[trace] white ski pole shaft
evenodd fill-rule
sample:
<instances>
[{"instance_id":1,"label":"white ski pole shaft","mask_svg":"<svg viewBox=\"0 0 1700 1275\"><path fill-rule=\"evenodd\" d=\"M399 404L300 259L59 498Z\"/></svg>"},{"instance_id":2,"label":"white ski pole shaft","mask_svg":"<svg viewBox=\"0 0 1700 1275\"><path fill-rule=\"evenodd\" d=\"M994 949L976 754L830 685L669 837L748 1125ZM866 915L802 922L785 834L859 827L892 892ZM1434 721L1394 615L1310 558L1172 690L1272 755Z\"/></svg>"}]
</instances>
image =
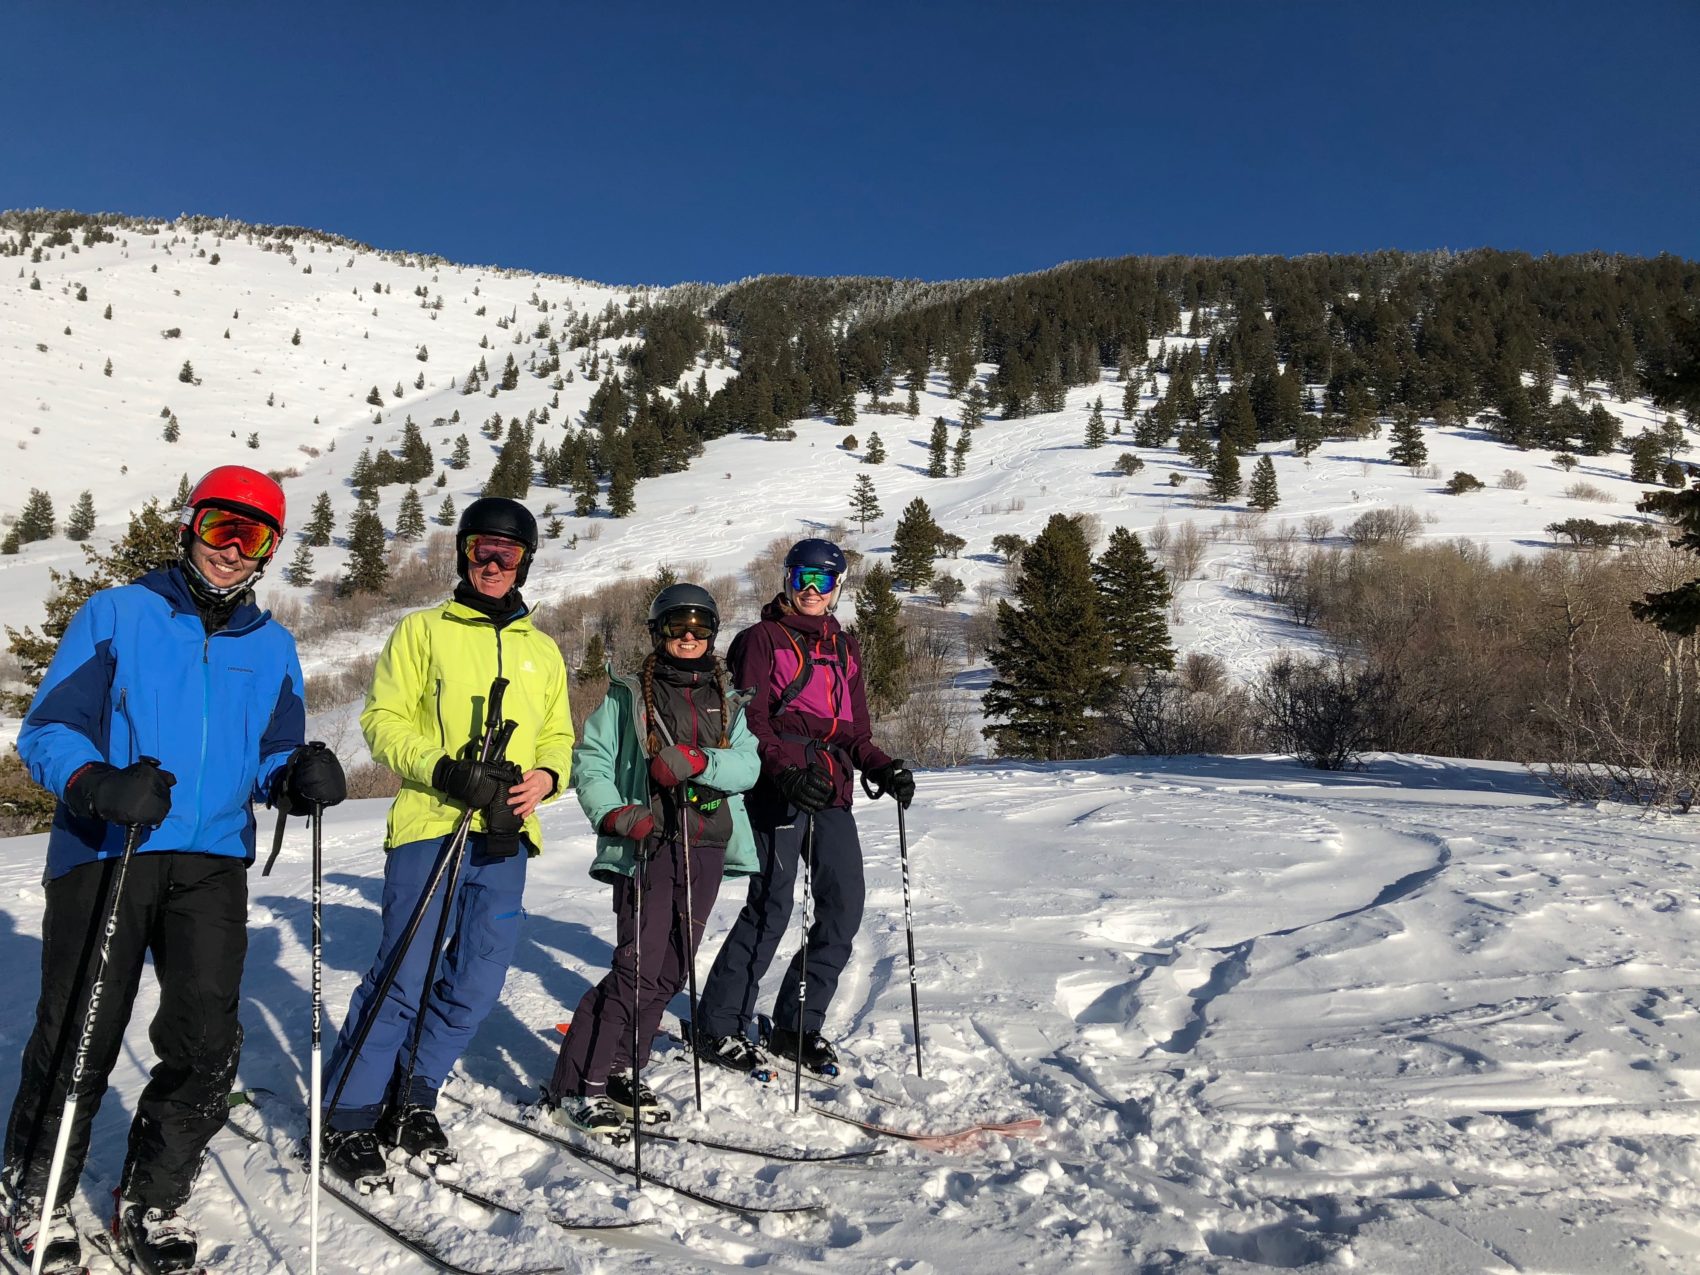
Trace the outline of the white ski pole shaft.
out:
<instances>
[{"instance_id":1,"label":"white ski pole shaft","mask_svg":"<svg viewBox=\"0 0 1700 1275\"><path fill-rule=\"evenodd\" d=\"M96 967L89 985L88 1003L64 1104L40 1214L31 1269L33 1275L42 1275L47 1247L46 1241L67 1159L72 1130L79 1103L81 1086L94 1034L113 937L117 926L127 872L143 832L141 824L128 825L123 853L108 898L107 916L101 936Z\"/></svg>"}]
</instances>

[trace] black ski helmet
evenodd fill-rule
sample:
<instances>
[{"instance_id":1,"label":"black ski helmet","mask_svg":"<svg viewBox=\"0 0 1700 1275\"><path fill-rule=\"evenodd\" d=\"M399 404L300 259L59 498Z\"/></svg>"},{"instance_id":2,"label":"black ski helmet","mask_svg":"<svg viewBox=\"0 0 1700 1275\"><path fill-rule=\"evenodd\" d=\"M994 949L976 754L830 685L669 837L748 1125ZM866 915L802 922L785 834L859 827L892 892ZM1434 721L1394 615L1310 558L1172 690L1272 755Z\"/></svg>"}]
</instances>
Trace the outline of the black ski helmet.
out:
<instances>
[{"instance_id":1,"label":"black ski helmet","mask_svg":"<svg viewBox=\"0 0 1700 1275\"><path fill-rule=\"evenodd\" d=\"M808 538L795 543L788 552L784 561L784 567L787 573L797 567L817 567L830 571L841 578L848 570L848 562L842 550L830 541L818 538Z\"/></svg>"},{"instance_id":2,"label":"black ski helmet","mask_svg":"<svg viewBox=\"0 0 1700 1275\"><path fill-rule=\"evenodd\" d=\"M470 535L485 534L501 536L525 545L527 552L519 567L515 582L515 588L524 585L538 545L538 531L535 518L525 506L516 501L501 497L483 497L469 504L459 517L456 535L456 567L458 576L465 581L469 576L469 564L465 550L465 541Z\"/></svg>"},{"instance_id":3,"label":"black ski helmet","mask_svg":"<svg viewBox=\"0 0 1700 1275\"><path fill-rule=\"evenodd\" d=\"M720 616L717 604L709 592L697 585L686 583L677 583L662 589L651 602L647 624L648 630L657 644L662 640L659 630L660 622L671 613L684 612L706 622L717 632L720 625ZM713 645L712 635L708 645Z\"/></svg>"}]
</instances>

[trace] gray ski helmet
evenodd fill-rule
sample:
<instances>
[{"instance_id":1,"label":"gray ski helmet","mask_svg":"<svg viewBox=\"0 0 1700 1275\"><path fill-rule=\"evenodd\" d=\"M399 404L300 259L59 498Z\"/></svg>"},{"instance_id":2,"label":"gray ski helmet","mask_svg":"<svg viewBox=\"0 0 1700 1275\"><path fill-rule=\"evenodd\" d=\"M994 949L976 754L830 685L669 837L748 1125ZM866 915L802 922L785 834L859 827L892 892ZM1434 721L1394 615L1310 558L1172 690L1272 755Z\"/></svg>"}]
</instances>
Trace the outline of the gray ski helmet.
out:
<instances>
[{"instance_id":1,"label":"gray ski helmet","mask_svg":"<svg viewBox=\"0 0 1700 1275\"><path fill-rule=\"evenodd\" d=\"M648 631L658 644L661 640L659 627L663 619L674 613L685 612L709 623L717 633L720 623L720 616L717 604L709 592L696 584L678 583L666 587L658 593L650 606L647 623ZM709 645L714 644L711 636Z\"/></svg>"},{"instance_id":2,"label":"gray ski helmet","mask_svg":"<svg viewBox=\"0 0 1700 1275\"><path fill-rule=\"evenodd\" d=\"M788 552L784 561L784 567L787 573L795 567L813 567L824 568L840 578L847 572L848 563L845 555L839 547L827 540L818 538L808 538L795 543Z\"/></svg>"},{"instance_id":3,"label":"gray ski helmet","mask_svg":"<svg viewBox=\"0 0 1700 1275\"><path fill-rule=\"evenodd\" d=\"M465 581L469 575L469 564L465 551L465 542L468 536L476 534L498 535L525 545L527 552L519 567L515 582L516 588L524 584L538 546L538 532L536 520L525 506L516 501L501 497L483 497L469 504L459 517L456 535L456 567L458 576Z\"/></svg>"}]
</instances>

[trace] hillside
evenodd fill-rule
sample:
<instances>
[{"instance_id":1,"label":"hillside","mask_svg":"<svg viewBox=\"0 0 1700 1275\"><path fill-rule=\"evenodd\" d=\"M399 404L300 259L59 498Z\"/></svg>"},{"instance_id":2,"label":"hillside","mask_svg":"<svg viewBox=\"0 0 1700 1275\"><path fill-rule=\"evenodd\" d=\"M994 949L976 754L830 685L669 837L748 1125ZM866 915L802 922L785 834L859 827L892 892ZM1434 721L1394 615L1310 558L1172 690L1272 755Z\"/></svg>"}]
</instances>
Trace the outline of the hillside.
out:
<instances>
[{"instance_id":1,"label":"hillside","mask_svg":"<svg viewBox=\"0 0 1700 1275\"><path fill-rule=\"evenodd\" d=\"M0 399L0 442L11 441L0 510L13 519L33 488L49 493L61 527L81 490L93 494L97 544L121 530L126 512L219 462L247 462L282 474L297 529L321 492L335 507L337 543L313 553L317 579L334 579L343 566L353 467L361 452L400 448L405 420L416 422L445 485L418 484L427 517L448 497L458 507L481 492L502 445L479 431L493 419L530 422L537 453L577 437L591 450L638 428L609 428L604 391L645 346L630 317L669 306L711 319L694 357L667 356L684 370L651 390L655 402L700 407L693 385L730 402L773 350L772 293L802 351L823 314L833 319L846 375L868 331L891 343L884 380L903 376L904 322L924 326L991 289L1006 309L1011 288L1045 288L1077 268L1000 284L906 285L885 281L760 281L730 289L619 288L373 249L313 232L186 219L176 224L114 224L106 241L86 223L55 235L1 228L0 288L0 351L9 389ZM1473 538L1503 554L1546 550L1548 523L1569 518L1630 519L1644 484L1631 482L1626 451L1581 456L1571 471L1554 465L1552 450L1506 446L1493 410L1423 425L1430 467L1416 472L1391 462L1384 418L1301 457L1290 439L1253 445L1274 459L1282 501L1265 520L1247 519L1244 496L1221 504L1206 497L1206 472L1169 445L1134 446L1132 431L1178 393L1175 358L1233 357L1247 345L1225 291L1208 310L1172 309L1172 330L1151 330L1142 343L1137 401L1124 413L1124 375L1112 366L1079 369L1008 417L995 411L1017 354L969 366L995 400L958 476L928 477L926 448L937 416L959 437L961 357L939 345L911 414L872 414L869 392L854 389L859 419L845 428L823 413L780 422L700 425L689 469L643 478L631 517L572 516L573 493L534 484L531 507L560 516L559 536L545 545L527 592L542 606L625 577L652 575L665 563L710 577L740 573L770 541L847 523L850 487L859 474L873 477L884 514L846 540L874 558L887 554L898 513L917 496L967 548L937 564L965 586L952 611L970 615L1008 587L1007 565L990 543L1000 533L1030 537L1056 512L1093 514L1100 530L1197 527L1206 534L1196 568L1177 588L1175 635L1181 651L1212 653L1242 677L1258 670L1276 646L1314 640L1278 615L1260 590L1253 532L1285 524L1331 543L1364 511L1409 505L1421 520L1420 539ZM61 534L0 557L0 622L37 624L50 570L80 565L81 551ZM384 617L303 651L310 673L376 649L389 623ZM1661 427L1667 415L1596 382L1588 392L1627 437ZM294 537L260 587L263 602L307 596L281 579ZM1101 396L1109 438L1101 449L1083 446L1091 404ZM393 532L405 486L379 487L377 509ZM1480 476L1488 489L1455 497L1443 485L1457 469ZM511 354L519 371L516 388L489 393ZM445 467L459 435L472 442L466 469ZM475 394L460 392L480 360L491 374ZM1318 382L1305 390L1326 414L1333 390ZM890 459L864 464L875 431ZM547 372L553 339L568 383ZM1125 452L1144 463L1132 476L1114 467ZM970 668L956 679L969 693L984 680ZM1200 306L1211 275L1186 285ZM888 404L901 404L908 380L887 389ZM167 442L165 412L178 421L178 439ZM1577 388L1557 375L1553 398Z\"/></svg>"}]
</instances>

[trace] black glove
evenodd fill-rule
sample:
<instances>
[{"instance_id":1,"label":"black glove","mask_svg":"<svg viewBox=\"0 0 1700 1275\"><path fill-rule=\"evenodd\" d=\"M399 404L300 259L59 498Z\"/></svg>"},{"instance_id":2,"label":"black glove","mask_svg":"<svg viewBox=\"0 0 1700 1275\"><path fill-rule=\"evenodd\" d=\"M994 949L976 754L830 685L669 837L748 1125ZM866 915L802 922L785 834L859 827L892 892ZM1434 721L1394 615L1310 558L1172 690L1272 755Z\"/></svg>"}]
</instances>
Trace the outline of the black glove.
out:
<instances>
[{"instance_id":1,"label":"black glove","mask_svg":"<svg viewBox=\"0 0 1700 1275\"><path fill-rule=\"evenodd\" d=\"M67 787L65 801L73 814L121 825L154 827L164 822L172 805L169 790L176 782L176 777L150 760L143 760L120 770L106 763L90 763L75 773Z\"/></svg>"},{"instance_id":2,"label":"black glove","mask_svg":"<svg viewBox=\"0 0 1700 1275\"><path fill-rule=\"evenodd\" d=\"M335 806L347 798L346 777L336 755L322 743L309 743L296 748L274 777L269 804L287 815L312 813L313 808Z\"/></svg>"},{"instance_id":3,"label":"black glove","mask_svg":"<svg viewBox=\"0 0 1700 1275\"><path fill-rule=\"evenodd\" d=\"M790 804L805 813L812 814L824 808L834 795L834 787L830 776L819 765L811 764L807 767L789 766L776 778L777 785Z\"/></svg>"},{"instance_id":4,"label":"black glove","mask_svg":"<svg viewBox=\"0 0 1700 1275\"><path fill-rule=\"evenodd\" d=\"M889 793L905 810L911 804L915 790L914 775L899 758L882 765L868 769L865 774L880 790L882 794Z\"/></svg>"},{"instance_id":5,"label":"black glove","mask_svg":"<svg viewBox=\"0 0 1700 1275\"><path fill-rule=\"evenodd\" d=\"M487 762L471 758L445 757L437 763L432 776L432 786L454 801L473 809L485 809L515 780L511 778L512 764L498 761Z\"/></svg>"},{"instance_id":6,"label":"black glove","mask_svg":"<svg viewBox=\"0 0 1700 1275\"><path fill-rule=\"evenodd\" d=\"M509 804L511 786L521 781L522 775L515 763L498 763L504 770L502 781L496 796L482 809L486 836L485 853L488 858L498 859L510 857L518 851L524 822Z\"/></svg>"}]
</instances>

